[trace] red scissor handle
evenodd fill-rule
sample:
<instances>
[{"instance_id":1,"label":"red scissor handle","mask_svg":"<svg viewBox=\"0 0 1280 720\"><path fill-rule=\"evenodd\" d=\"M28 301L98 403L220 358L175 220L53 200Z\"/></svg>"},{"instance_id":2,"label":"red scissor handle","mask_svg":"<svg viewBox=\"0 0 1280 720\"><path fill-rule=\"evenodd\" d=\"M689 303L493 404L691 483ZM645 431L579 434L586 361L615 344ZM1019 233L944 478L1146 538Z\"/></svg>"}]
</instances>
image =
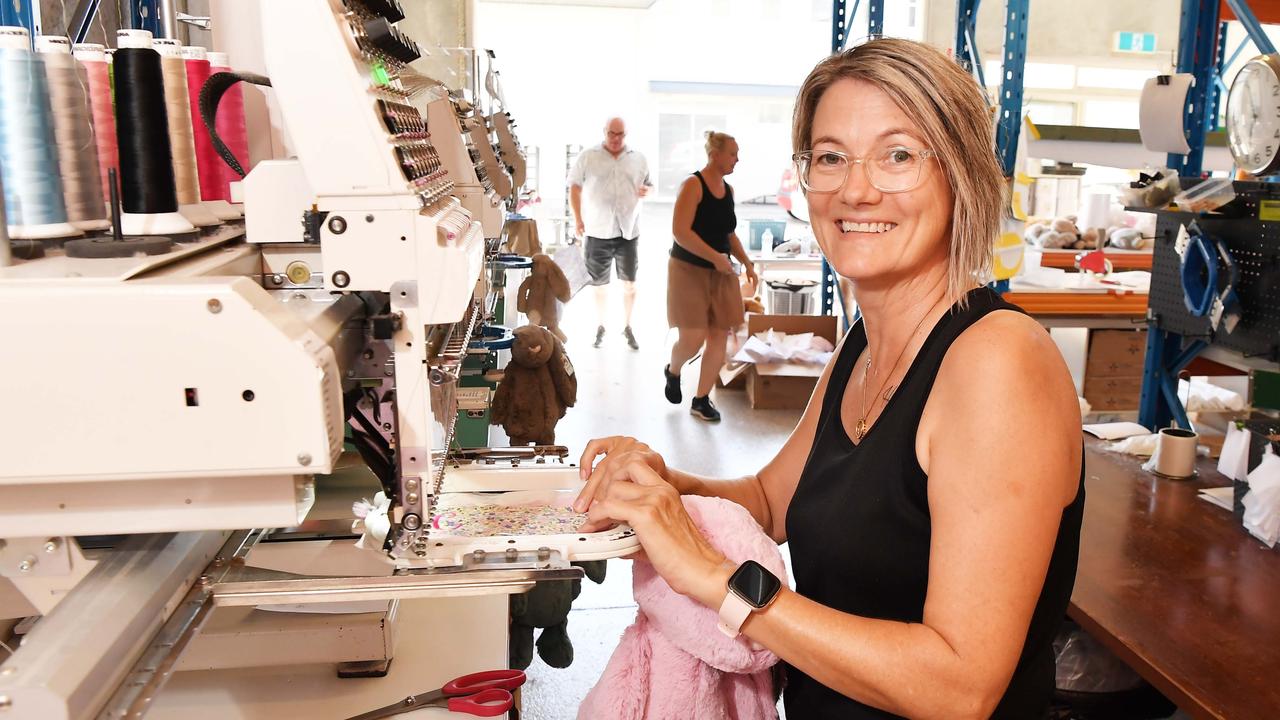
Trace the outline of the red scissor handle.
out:
<instances>
[{"instance_id":1,"label":"red scissor handle","mask_svg":"<svg viewBox=\"0 0 1280 720\"><path fill-rule=\"evenodd\" d=\"M492 688L499 688L510 692L526 682L526 674L521 670L496 670L479 672L458 677L443 686L441 692L446 696L468 695Z\"/></svg>"},{"instance_id":2,"label":"red scissor handle","mask_svg":"<svg viewBox=\"0 0 1280 720\"><path fill-rule=\"evenodd\" d=\"M468 714L481 717L494 717L504 714L512 708L514 701L512 694L507 690L502 688L492 687L474 694L462 696L450 697L447 702L447 707L450 712Z\"/></svg>"}]
</instances>

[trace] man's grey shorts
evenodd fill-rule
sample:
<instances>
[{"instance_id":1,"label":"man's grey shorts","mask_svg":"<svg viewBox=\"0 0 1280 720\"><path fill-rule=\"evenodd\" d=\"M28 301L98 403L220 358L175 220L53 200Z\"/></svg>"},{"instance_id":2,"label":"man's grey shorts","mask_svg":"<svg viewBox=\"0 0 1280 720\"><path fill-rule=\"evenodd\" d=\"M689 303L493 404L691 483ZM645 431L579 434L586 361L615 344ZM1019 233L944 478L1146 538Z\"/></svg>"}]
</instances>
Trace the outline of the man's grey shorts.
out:
<instances>
[{"instance_id":1,"label":"man's grey shorts","mask_svg":"<svg viewBox=\"0 0 1280 720\"><path fill-rule=\"evenodd\" d=\"M610 262L614 262L617 277L621 280L631 282L635 281L638 264L638 255L637 250L638 238L628 240L622 237L604 239L592 237L587 237L584 256L586 266L590 276L592 285L607 285L610 281Z\"/></svg>"}]
</instances>

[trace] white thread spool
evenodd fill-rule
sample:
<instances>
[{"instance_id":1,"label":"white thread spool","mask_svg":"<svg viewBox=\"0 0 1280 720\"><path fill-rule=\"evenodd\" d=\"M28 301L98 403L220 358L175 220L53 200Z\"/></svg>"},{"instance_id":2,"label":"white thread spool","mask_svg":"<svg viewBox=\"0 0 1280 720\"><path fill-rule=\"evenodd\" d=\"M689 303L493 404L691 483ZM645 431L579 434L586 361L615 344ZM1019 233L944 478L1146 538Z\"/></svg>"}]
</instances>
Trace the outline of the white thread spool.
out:
<instances>
[{"instance_id":1,"label":"white thread spool","mask_svg":"<svg viewBox=\"0 0 1280 720\"><path fill-rule=\"evenodd\" d=\"M1197 453L1198 434L1193 431L1177 428L1164 428L1159 431L1156 450L1153 458L1154 472L1161 476L1172 479L1185 479L1195 475L1195 464Z\"/></svg>"}]
</instances>

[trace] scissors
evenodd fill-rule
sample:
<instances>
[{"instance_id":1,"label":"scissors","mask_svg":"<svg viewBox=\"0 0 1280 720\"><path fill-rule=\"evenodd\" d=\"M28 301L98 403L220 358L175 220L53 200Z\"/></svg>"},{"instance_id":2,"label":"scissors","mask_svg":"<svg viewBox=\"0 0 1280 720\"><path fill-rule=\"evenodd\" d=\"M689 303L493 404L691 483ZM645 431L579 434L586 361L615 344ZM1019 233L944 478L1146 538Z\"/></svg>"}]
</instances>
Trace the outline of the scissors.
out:
<instances>
[{"instance_id":1,"label":"scissors","mask_svg":"<svg viewBox=\"0 0 1280 720\"><path fill-rule=\"evenodd\" d=\"M346 720L376 720L426 707L446 708L450 712L467 714L480 717L494 717L505 713L513 707L514 699L511 691L523 685L527 679L525 673L519 670L490 670L457 677L437 690L408 696L399 702L352 717Z\"/></svg>"}]
</instances>

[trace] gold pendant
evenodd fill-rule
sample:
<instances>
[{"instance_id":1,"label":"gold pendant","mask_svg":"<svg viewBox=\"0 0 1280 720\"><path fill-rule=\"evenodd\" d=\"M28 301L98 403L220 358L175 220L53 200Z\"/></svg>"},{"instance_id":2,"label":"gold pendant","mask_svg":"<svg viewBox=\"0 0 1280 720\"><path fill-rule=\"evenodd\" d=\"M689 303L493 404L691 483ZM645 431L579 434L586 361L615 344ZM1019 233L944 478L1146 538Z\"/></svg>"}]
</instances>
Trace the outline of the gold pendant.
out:
<instances>
[{"instance_id":1,"label":"gold pendant","mask_svg":"<svg viewBox=\"0 0 1280 720\"><path fill-rule=\"evenodd\" d=\"M855 439L860 442L867 432L867 424L865 418L860 418L857 422L855 428Z\"/></svg>"}]
</instances>

